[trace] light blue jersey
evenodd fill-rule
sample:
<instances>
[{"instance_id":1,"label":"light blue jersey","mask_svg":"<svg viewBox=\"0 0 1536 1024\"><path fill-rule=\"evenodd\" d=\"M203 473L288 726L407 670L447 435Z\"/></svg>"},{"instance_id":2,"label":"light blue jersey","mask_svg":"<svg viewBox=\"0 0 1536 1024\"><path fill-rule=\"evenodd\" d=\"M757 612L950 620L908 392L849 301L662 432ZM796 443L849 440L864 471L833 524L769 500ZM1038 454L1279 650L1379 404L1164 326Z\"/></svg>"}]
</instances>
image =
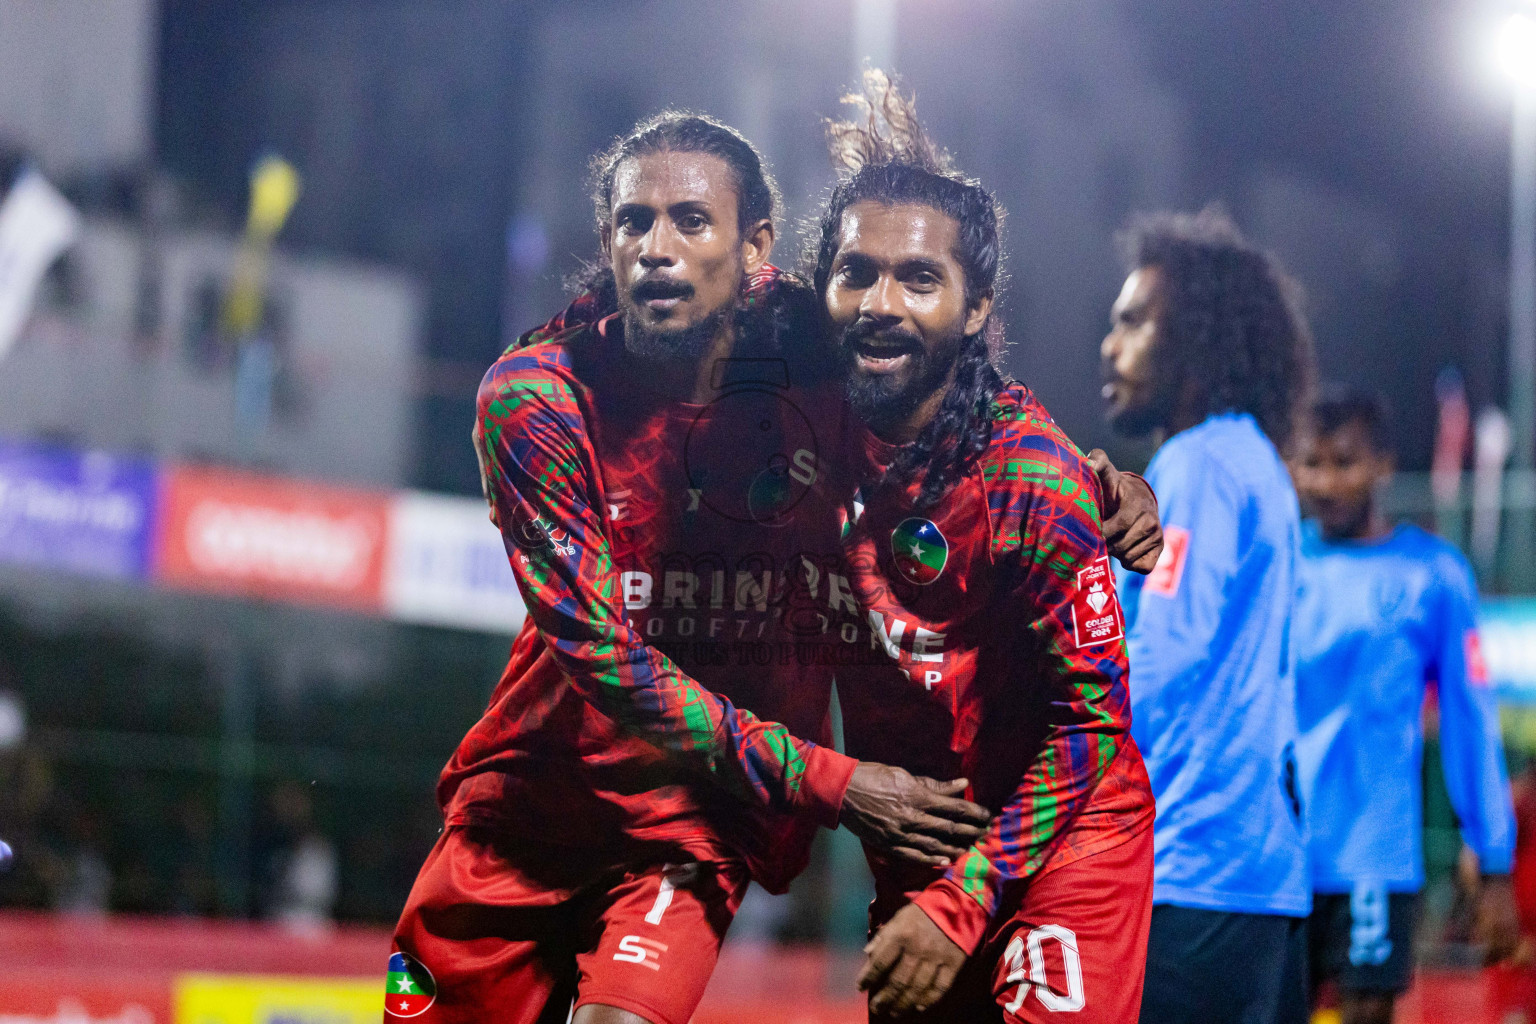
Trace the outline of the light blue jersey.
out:
<instances>
[{"instance_id":1,"label":"light blue jersey","mask_svg":"<svg viewBox=\"0 0 1536 1024\"><path fill-rule=\"evenodd\" d=\"M1400 526L1387 538L1374 542L1327 542L1310 522L1305 529L1297 619L1299 763L1311 829L1310 858L1312 885L1319 892L1350 892L1365 884L1408 893L1423 886L1421 765L1422 753L1421 711L1427 682L1437 682L1444 778L1465 839L1489 874L1510 871L1516 830L1493 696L1488 686L1475 629L1476 587L1468 564L1451 545L1413 526Z\"/></svg>"},{"instance_id":2,"label":"light blue jersey","mask_svg":"<svg viewBox=\"0 0 1536 1024\"><path fill-rule=\"evenodd\" d=\"M1292 482L1275 448L1250 415L1221 414L1167 440L1145 474L1157 492L1165 534L1164 555L1148 578L1121 571L1118 585L1127 617L1134 738L1143 753L1156 799L1154 901L1203 909L1298 916L1309 913L1311 896L1294 758L1296 727L1294 662L1291 641L1301 521Z\"/></svg>"}]
</instances>

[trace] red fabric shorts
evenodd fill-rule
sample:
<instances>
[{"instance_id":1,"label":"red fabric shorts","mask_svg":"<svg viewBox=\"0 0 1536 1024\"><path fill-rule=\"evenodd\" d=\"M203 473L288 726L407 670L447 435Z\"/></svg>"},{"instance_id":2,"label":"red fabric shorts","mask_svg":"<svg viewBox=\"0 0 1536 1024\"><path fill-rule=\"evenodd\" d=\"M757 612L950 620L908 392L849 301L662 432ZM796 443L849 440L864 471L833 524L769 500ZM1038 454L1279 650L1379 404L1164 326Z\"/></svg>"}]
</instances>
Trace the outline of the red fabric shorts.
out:
<instances>
[{"instance_id":1,"label":"red fabric shorts","mask_svg":"<svg viewBox=\"0 0 1536 1024\"><path fill-rule=\"evenodd\" d=\"M571 864L551 863L548 869L530 869L525 847L519 844L517 865L508 860L494 837L453 825L443 832L417 877L396 930L386 994L385 1024L460 1024L565 1024L573 1005L604 1004L631 1011L656 1024L686 1024L703 993L727 929L749 881L745 868L735 862L637 865L629 870L611 870L573 883Z\"/></svg>"},{"instance_id":2,"label":"red fabric shorts","mask_svg":"<svg viewBox=\"0 0 1536 1024\"><path fill-rule=\"evenodd\" d=\"M1119 845L1035 876L1014 906L1000 914L946 996L927 1013L906 1019L924 1024L976 1024L980 1022L1102 1024L1126 1024L1139 1018L1152 904L1153 831L1150 823L1141 833ZM877 901L871 916L880 923L892 916L901 903Z\"/></svg>"}]
</instances>

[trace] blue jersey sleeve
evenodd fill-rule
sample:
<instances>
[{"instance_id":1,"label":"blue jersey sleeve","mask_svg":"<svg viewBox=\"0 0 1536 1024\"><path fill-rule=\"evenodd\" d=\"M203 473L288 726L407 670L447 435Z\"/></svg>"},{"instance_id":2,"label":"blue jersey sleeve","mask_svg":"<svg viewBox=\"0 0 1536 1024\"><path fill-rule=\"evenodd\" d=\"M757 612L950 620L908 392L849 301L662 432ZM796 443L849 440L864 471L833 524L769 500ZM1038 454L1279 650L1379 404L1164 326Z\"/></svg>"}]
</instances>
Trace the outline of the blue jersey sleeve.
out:
<instances>
[{"instance_id":1,"label":"blue jersey sleeve","mask_svg":"<svg viewBox=\"0 0 1536 1024\"><path fill-rule=\"evenodd\" d=\"M1442 763L1448 794L1461 825L1463 837L1477 855L1484 873L1506 873L1510 871L1516 835L1510 788L1504 761L1497 708L1482 656L1476 621L1477 588L1469 567L1459 555L1447 553L1436 576L1440 580L1432 672L1438 682Z\"/></svg>"},{"instance_id":2,"label":"blue jersey sleeve","mask_svg":"<svg viewBox=\"0 0 1536 1024\"><path fill-rule=\"evenodd\" d=\"M1127 638L1132 668L1133 734L1144 749L1189 705L1198 701L1198 694L1180 692L1180 686L1205 677L1203 670L1222 625L1222 597L1227 591L1244 542L1238 499L1241 490L1230 483L1221 467L1189 455L1197 453L1167 449L1147 474L1159 496L1166 550L1153 574L1144 578L1121 571L1118 578L1127 596Z\"/></svg>"}]
</instances>

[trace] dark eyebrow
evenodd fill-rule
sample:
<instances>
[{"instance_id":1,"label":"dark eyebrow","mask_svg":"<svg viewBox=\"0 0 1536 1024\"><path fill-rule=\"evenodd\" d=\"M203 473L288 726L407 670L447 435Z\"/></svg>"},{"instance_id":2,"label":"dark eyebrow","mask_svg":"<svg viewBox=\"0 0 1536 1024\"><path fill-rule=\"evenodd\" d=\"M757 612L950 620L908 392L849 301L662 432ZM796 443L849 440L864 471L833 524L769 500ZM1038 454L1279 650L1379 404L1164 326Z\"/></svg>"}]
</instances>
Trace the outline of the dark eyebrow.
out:
<instances>
[{"instance_id":1,"label":"dark eyebrow","mask_svg":"<svg viewBox=\"0 0 1536 1024\"><path fill-rule=\"evenodd\" d=\"M691 213L695 213L710 217L714 216L712 208L705 200L686 200L672 205L668 210L669 215L676 217L683 216Z\"/></svg>"},{"instance_id":2,"label":"dark eyebrow","mask_svg":"<svg viewBox=\"0 0 1536 1024\"><path fill-rule=\"evenodd\" d=\"M622 204L613 210L612 218L616 222L627 216L637 212L651 212L651 208L645 204L632 202Z\"/></svg>"},{"instance_id":3,"label":"dark eyebrow","mask_svg":"<svg viewBox=\"0 0 1536 1024\"><path fill-rule=\"evenodd\" d=\"M912 257L900 261L897 265L897 273L904 276L920 272L927 272L941 278L945 277L945 268L943 263L926 257Z\"/></svg>"},{"instance_id":4,"label":"dark eyebrow","mask_svg":"<svg viewBox=\"0 0 1536 1024\"><path fill-rule=\"evenodd\" d=\"M1151 303L1144 300L1116 306L1112 311L1112 320L1118 322L1126 321L1140 317L1145 314Z\"/></svg>"},{"instance_id":5,"label":"dark eyebrow","mask_svg":"<svg viewBox=\"0 0 1536 1024\"><path fill-rule=\"evenodd\" d=\"M872 265L875 261L867 255L857 250L840 249L834 260L834 265L843 266L851 264L860 265Z\"/></svg>"}]
</instances>

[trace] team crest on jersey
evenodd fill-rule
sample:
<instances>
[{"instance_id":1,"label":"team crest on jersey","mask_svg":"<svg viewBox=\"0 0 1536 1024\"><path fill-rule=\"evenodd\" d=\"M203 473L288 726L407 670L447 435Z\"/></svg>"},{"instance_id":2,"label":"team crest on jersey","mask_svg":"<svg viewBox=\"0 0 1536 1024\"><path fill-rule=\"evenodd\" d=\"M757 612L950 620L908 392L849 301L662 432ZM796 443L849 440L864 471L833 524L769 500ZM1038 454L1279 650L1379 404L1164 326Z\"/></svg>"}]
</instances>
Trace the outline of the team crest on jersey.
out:
<instances>
[{"instance_id":1,"label":"team crest on jersey","mask_svg":"<svg viewBox=\"0 0 1536 1024\"><path fill-rule=\"evenodd\" d=\"M926 586L938 579L947 564L949 546L946 538L935 524L928 519L913 517L905 520L896 527L891 536L891 551L896 569L905 580L918 585Z\"/></svg>"},{"instance_id":2,"label":"team crest on jersey","mask_svg":"<svg viewBox=\"0 0 1536 1024\"><path fill-rule=\"evenodd\" d=\"M524 502L520 501L514 510L512 532L515 543L524 550L533 551L551 548L561 557L568 557L575 553L575 544L567 531L550 523L545 517L535 512Z\"/></svg>"},{"instance_id":3,"label":"team crest on jersey","mask_svg":"<svg viewBox=\"0 0 1536 1024\"><path fill-rule=\"evenodd\" d=\"M1101 557L1077 572L1077 586L1072 605L1074 638L1077 648L1092 646L1123 638L1123 620L1114 585L1113 575L1107 557Z\"/></svg>"},{"instance_id":4,"label":"team crest on jersey","mask_svg":"<svg viewBox=\"0 0 1536 1024\"><path fill-rule=\"evenodd\" d=\"M437 992L435 981L431 974L421 962L408 954L397 952L389 957L385 997L385 1009L388 1014L398 1017L415 1017L426 1011L434 1003Z\"/></svg>"}]
</instances>

